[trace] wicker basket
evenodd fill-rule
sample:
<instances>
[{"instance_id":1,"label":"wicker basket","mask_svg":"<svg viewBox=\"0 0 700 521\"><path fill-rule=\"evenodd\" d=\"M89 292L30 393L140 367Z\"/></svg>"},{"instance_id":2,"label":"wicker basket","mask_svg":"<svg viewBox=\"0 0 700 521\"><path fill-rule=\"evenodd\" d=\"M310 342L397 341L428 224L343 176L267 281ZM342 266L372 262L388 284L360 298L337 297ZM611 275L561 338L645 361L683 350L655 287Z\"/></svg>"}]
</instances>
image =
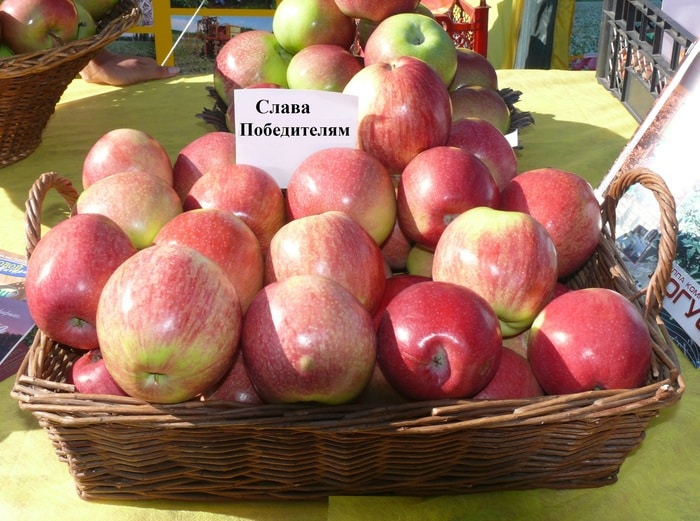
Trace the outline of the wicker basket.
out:
<instances>
[{"instance_id":1,"label":"wicker basket","mask_svg":"<svg viewBox=\"0 0 700 521\"><path fill-rule=\"evenodd\" d=\"M614 288L634 301L649 303L643 309L654 346L653 366L644 387L628 390L604 390L523 400L474 401L450 400L389 405L352 404L340 406L287 405L244 406L226 402L193 401L172 405L157 405L126 397L78 394L65 380L79 352L55 343L40 331L18 373L12 393L22 409L31 411L47 432L59 458L68 464L80 497L87 499L310 499L336 495L445 495L509 489L594 487L613 483L625 456L641 444L649 420L680 399L685 388L673 345L656 317L675 253L676 225L675 204L661 178L643 169L617 176L601 208L606 225L600 245L585 267L569 281L572 288L597 286ZM646 291L640 295L622 263L613 241L616 202L628 187L637 182L654 192L662 210L659 264ZM27 235L30 254L39 237L41 206L46 192L55 187L71 206L78 195L70 182L52 172L37 179L27 202Z\"/></svg>"},{"instance_id":2,"label":"wicker basket","mask_svg":"<svg viewBox=\"0 0 700 521\"><path fill-rule=\"evenodd\" d=\"M54 49L16 55L12 57L0 59L0 168L14 163L30 155L40 144L43 132L60 98L69 84L98 52L116 39L124 32L137 23L141 13L135 0L122 0L100 25L97 34L91 37L67 43Z\"/></svg>"}]
</instances>

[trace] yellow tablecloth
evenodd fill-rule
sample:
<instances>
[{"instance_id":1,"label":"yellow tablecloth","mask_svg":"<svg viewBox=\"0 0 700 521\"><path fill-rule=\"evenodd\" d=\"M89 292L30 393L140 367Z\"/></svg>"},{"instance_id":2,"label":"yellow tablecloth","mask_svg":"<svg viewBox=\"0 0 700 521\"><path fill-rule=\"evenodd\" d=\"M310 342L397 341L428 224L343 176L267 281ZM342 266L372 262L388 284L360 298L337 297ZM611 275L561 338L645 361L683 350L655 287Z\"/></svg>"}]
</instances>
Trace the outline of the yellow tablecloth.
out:
<instances>
[{"instance_id":1,"label":"yellow tablecloth","mask_svg":"<svg viewBox=\"0 0 700 521\"><path fill-rule=\"evenodd\" d=\"M21 411L9 395L13 380L0 381L0 520L54 520L116 519L120 521L245 519L258 520L409 520L424 521L448 519L471 520L642 520L691 520L700 517L700 466L697 462L700 449L700 374L680 355L688 389L677 407L663 411L651 424L641 448L624 461L617 484L597 489L519 491L436 498L332 497L322 502L226 502L216 503L160 501L136 502L86 502L77 497L68 468L57 460L47 436L31 415ZM24 250L24 205L30 185L42 172L54 170L72 179L79 189L82 160L92 143L108 130L119 127L136 127L154 135L173 157L188 142L212 129L194 116L211 103L204 88L211 83L210 75L185 77L122 88L88 85L77 79L69 87L44 133L43 144L31 157L0 171L0 248L20 253ZM597 185L638 125L618 101L596 83L593 72L503 70L499 71L501 86L523 91L518 107L533 113L536 123L520 133L519 170L555 165L578 173ZM62 202L54 195L45 202L43 222L50 226L65 217Z\"/></svg>"}]
</instances>

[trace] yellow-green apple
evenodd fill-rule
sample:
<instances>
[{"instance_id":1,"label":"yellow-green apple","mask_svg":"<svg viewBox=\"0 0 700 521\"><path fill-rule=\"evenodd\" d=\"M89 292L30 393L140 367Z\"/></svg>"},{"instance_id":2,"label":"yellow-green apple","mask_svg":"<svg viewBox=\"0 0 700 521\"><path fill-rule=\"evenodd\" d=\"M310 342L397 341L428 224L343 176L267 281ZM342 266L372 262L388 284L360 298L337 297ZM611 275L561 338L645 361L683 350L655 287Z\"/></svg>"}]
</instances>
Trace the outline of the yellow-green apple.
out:
<instances>
[{"instance_id":1,"label":"yellow-green apple","mask_svg":"<svg viewBox=\"0 0 700 521\"><path fill-rule=\"evenodd\" d=\"M356 24L354 19L342 13L336 4L334 0L284 0L277 5L272 20L272 29L280 45L288 52L293 55L310 45L319 44L333 44L349 50L355 39Z\"/></svg>"},{"instance_id":2,"label":"yellow-green apple","mask_svg":"<svg viewBox=\"0 0 700 521\"><path fill-rule=\"evenodd\" d=\"M445 228L456 216L469 209L480 206L495 207L498 203L499 189L487 166L474 155L454 146L437 146L421 152L406 166L400 178L397 193L397 214L400 227L410 240L428 249L434 249Z\"/></svg>"},{"instance_id":3,"label":"yellow-green apple","mask_svg":"<svg viewBox=\"0 0 700 521\"><path fill-rule=\"evenodd\" d=\"M200 208L181 213L166 223L160 230L152 242L156 244L176 244L192 247L219 264L229 278L237 292L243 313L244 313L257 292L262 288L264 272L262 249L256 236L241 218L230 212L215 208Z\"/></svg>"},{"instance_id":4,"label":"yellow-green apple","mask_svg":"<svg viewBox=\"0 0 700 521\"><path fill-rule=\"evenodd\" d=\"M453 113L453 121L463 118L478 118L483 119L493 124L501 133L506 134L509 132L511 123L510 109L498 91L488 88L480 86L464 86L448 92L452 101Z\"/></svg>"},{"instance_id":5,"label":"yellow-green apple","mask_svg":"<svg viewBox=\"0 0 700 521\"><path fill-rule=\"evenodd\" d=\"M478 207L463 212L446 227L435 249L431 275L434 280L451 282L465 286L479 293L494 309L500 321L503 337L514 336L528 328L537 315L550 300L557 281L557 258L554 243L543 225L531 216L523 212L507 211L485 207Z\"/></svg>"},{"instance_id":6,"label":"yellow-green apple","mask_svg":"<svg viewBox=\"0 0 700 521\"><path fill-rule=\"evenodd\" d=\"M257 237L264 254L269 246L271 239L286 221L286 211L283 193L276 181L268 172L258 167L242 164L233 164L207 173L194 183L184 201L183 208L187 211L197 208L216 208L230 212L242 219Z\"/></svg>"},{"instance_id":7,"label":"yellow-green apple","mask_svg":"<svg viewBox=\"0 0 700 521\"><path fill-rule=\"evenodd\" d=\"M359 44L359 48L362 52L370 35L383 19L394 14L399 14L399 11L380 18L382 19L375 21L364 18L357 18L357 44ZM435 19L434 14L421 2L413 11L409 10L403 11L401 12L414 12ZM383 3L375 2L373 5L377 7L390 7L396 3Z\"/></svg>"},{"instance_id":8,"label":"yellow-green apple","mask_svg":"<svg viewBox=\"0 0 700 521\"><path fill-rule=\"evenodd\" d=\"M396 220L396 201L395 190L392 179L388 171L380 161L366 151L357 148L331 147L314 152L305 158L292 173L287 186L287 199L288 217L292 219L334 210L345 212L350 216L380 245L390 236Z\"/></svg>"},{"instance_id":9,"label":"yellow-green apple","mask_svg":"<svg viewBox=\"0 0 700 521\"><path fill-rule=\"evenodd\" d=\"M95 21L99 21L113 10L117 5L119 0L74 0L77 6L81 6L87 10Z\"/></svg>"},{"instance_id":10,"label":"yellow-green apple","mask_svg":"<svg viewBox=\"0 0 700 521\"><path fill-rule=\"evenodd\" d=\"M503 347L498 367L494 375L485 387L475 395L473 399L505 400L514 399L521 399L542 396L544 392L533 372L528 359L508 348Z\"/></svg>"},{"instance_id":11,"label":"yellow-green apple","mask_svg":"<svg viewBox=\"0 0 700 521\"><path fill-rule=\"evenodd\" d=\"M182 213L182 203L171 185L161 178L151 174L140 172L121 172L101 179L92 184L79 195L75 208L77 214L97 213L107 216L123 229L137 250L149 247L158 232L169 220Z\"/></svg>"},{"instance_id":12,"label":"yellow-green apple","mask_svg":"<svg viewBox=\"0 0 700 521\"><path fill-rule=\"evenodd\" d=\"M15 53L5 44L4 43L0 43L0 59L9 57L14 56Z\"/></svg>"},{"instance_id":13,"label":"yellow-green apple","mask_svg":"<svg viewBox=\"0 0 700 521\"><path fill-rule=\"evenodd\" d=\"M462 47L457 47L457 67L453 79L448 88L450 92L464 86L481 86L498 92L498 77L495 69L489 60L479 53L471 49Z\"/></svg>"},{"instance_id":14,"label":"yellow-green apple","mask_svg":"<svg viewBox=\"0 0 700 521\"><path fill-rule=\"evenodd\" d=\"M546 228L553 240L557 251L559 278L565 278L580 268L591 256L599 244L602 223L599 204L592 186L580 176L574 173L555 168L547 167L524 172L512 179L505 187L502 192L500 208L506 210L522 211L530 214Z\"/></svg>"},{"instance_id":15,"label":"yellow-green apple","mask_svg":"<svg viewBox=\"0 0 700 521\"><path fill-rule=\"evenodd\" d=\"M330 211L321 214L302 217L290 221L279 230L273 238L266 256L266 284L296 275L311 274L325 276L334 280L347 289L372 313L378 306L385 288L385 278L384 263L379 246L359 224L348 215L339 211Z\"/></svg>"},{"instance_id":16,"label":"yellow-green apple","mask_svg":"<svg viewBox=\"0 0 700 521\"><path fill-rule=\"evenodd\" d=\"M173 164L172 170L173 180L173 187L183 201L194 183L207 172L223 168L236 162L236 138L231 132L213 131L205 134L193 140L180 150Z\"/></svg>"},{"instance_id":17,"label":"yellow-green apple","mask_svg":"<svg viewBox=\"0 0 700 521\"><path fill-rule=\"evenodd\" d=\"M216 92L225 104L230 104L233 100L233 90L260 83L272 83L287 88L287 68L292 55L280 46L275 35L271 32L263 30L251 30L237 34L222 46L215 59L213 74L213 81Z\"/></svg>"},{"instance_id":18,"label":"yellow-green apple","mask_svg":"<svg viewBox=\"0 0 700 521\"><path fill-rule=\"evenodd\" d=\"M107 369L99 347L87 351L77 359L71 367L70 380L75 386L76 391L86 394L101 394L108 395L125 396L126 394L116 382Z\"/></svg>"},{"instance_id":19,"label":"yellow-green apple","mask_svg":"<svg viewBox=\"0 0 700 521\"><path fill-rule=\"evenodd\" d=\"M289 88L296 89L341 92L347 83L363 66L362 58L354 55L346 48L330 44L315 44L304 48L293 56L287 69L287 83Z\"/></svg>"},{"instance_id":20,"label":"yellow-green apple","mask_svg":"<svg viewBox=\"0 0 700 521\"><path fill-rule=\"evenodd\" d=\"M426 281L406 288L395 296L387 306L377 328L377 361L388 382L400 393L409 399L422 400L471 397L482 389L490 380L496 372L502 352L501 335L498 318L489 304L474 291L457 284L433 281Z\"/></svg>"},{"instance_id":21,"label":"yellow-green apple","mask_svg":"<svg viewBox=\"0 0 700 521\"><path fill-rule=\"evenodd\" d=\"M159 141L151 135L141 130L133 128L118 128L109 131L102 135L89 149L83 161L82 170L82 185L85 190L96 181L112 174L130 171L150 173L161 178L169 184L173 184L172 164L168 153Z\"/></svg>"},{"instance_id":22,"label":"yellow-green apple","mask_svg":"<svg viewBox=\"0 0 700 521\"><path fill-rule=\"evenodd\" d=\"M65 43L75 40L78 30L78 13L73 0L1 0L0 5L0 29L5 43L17 54L43 50L61 46Z\"/></svg>"},{"instance_id":23,"label":"yellow-green apple","mask_svg":"<svg viewBox=\"0 0 700 521\"><path fill-rule=\"evenodd\" d=\"M601 389L615 389L634 388L643 385L650 369L652 354L652 343L646 324L639 310L627 298L612 290L604 288L587 288L567 292L553 300L545 307L533 322L528 343L528 357L534 373L545 392L549 394L566 394Z\"/></svg>"},{"instance_id":24,"label":"yellow-green apple","mask_svg":"<svg viewBox=\"0 0 700 521\"><path fill-rule=\"evenodd\" d=\"M201 398L208 401L217 400L222 400L232 402L244 403L250 405L261 405L264 403L258 394L249 377L244 358L241 352L242 350L238 348L235 359L231 367L222 378L210 389L201 394Z\"/></svg>"},{"instance_id":25,"label":"yellow-green apple","mask_svg":"<svg viewBox=\"0 0 700 521\"><path fill-rule=\"evenodd\" d=\"M401 56L412 56L422 60L430 66L439 75L446 88L452 82L457 68L457 51L453 40L436 20L421 14L411 12L394 15L383 20L372 32L364 46L364 56L365 66L377 63L391 63Z\"/></svg>"},{"instance_id":26,"label":"yellow-green apple","mask_svg":"<svg viewBox=\"0 0 700 521\"><path fill-rule=\"evenodd\" d=\"M394 297L404 289L414 284L431 280L430 278L406 273L399 273L387 278L384 291L379 305L373 315L374 326L377 328L385 308Z\"/></svg>"},{"instance_id":27,"label":"yellow-green apple","mask_svg":"<svg viewBox=\"0 0 700 521\"><path fill-rule=\"evenodd\" d=\"M452 116L451 103L447 89L435 71L422 60L408 56L403 56L390 63L378 63L367 65L349 81L343 93L358 96L358 146L378 158L389 170L392 175L399 175L411 159L424 150L436 146L445 144L449 136Z\"/></svg>"},{"instance_id":28,"label":"yellow-green apple","mask_svg":"<svg viewBox=\"0 0 700 521\"><path fill-rule=\"evenodd\" d=\"M352 18L364 19L376 22L380 22L390 16L401 13L409 13L415 11L418 7L420 0L396 0L388 1L366 0L335 0L336 6L346 15Z\"/></svg>"},{"instance_id":29,"label":"yellow-green apple","mask_svg":"<svg viewBox=\"0 0 700 521\"><path fill-rule=\"evenodd\" d=\"M409 274L432 278L432 267L434 259L434 250L415 243L411 248L408 254L406 264L406 270Z\"/></svg>"},{"instance_id":30,"label":"yellow-green apple","mask_svg":"<svg viewBox=\"0 0 700 521\"><path fill-rule=\"evenodd\" d=\"M95 326L98 300L103 287L115 269L137 251L123 230L109 218L98 214L86 214L72 216L54 226L38 242L28 261L25 285L25 291L29 312L37 326L53 340L80 349L93 349L99 346Z\"/></svg>"},{"instance_id":31,"label":"yellow-green apple","mask_svg":"<svg viewBox=\"0 0 700 521\"><path fill-rule=\"evenodd\" d=\"M131 396L155 403L177 403L196 397L220 380L232 365L238 347L242 325L242 312L235 288L219 265L193 248L166 244L152 246L136 253L116 269L103 288L97 308L97 330L100 348L107 368L121 388Z\"/></svg>"},{"instance_id":32,"label":"yellow-green apple","mask_svg":"<svg viewBox=\"0 0 700 521\"><path fill-rule=\"evenodd\" d=\"M451 146L457 146L474 155L478 158L488 167L500 190L518 173L517 155L503 133L491 123L485 120L477 118L462 118L453 122L447 144Z\"/></svg>"},{"instance_id":33,"label":"yellow-green apple","mask_svg":"<svg viewBox=\"0 0 700 521\"><path fill-rule=\"evenodd\" d=\"M76 35L76 40L92 36L96 34L97 26L95 20L85 7L76 1L76 7L78 14L78 27Z\"/></svg>"},{"instance_id":34,"label":"yellow-green apple","mask_svg":"<svg viewBox=\"0 0 700 521\"><path fill-rule=\"evenodd\" d=\"M406 236L401 229L399 225L398 219L396 219L390 235L381 245L382 255L389 268L393 272L401 272L406 270L407 258L413 244Z\"/></svg>"},{"instance_id":35,"label":"yellow-green apple","mask_svg":"<svg viewBox=\"0 0 700 521\"><path fill-rule=\"evenodd\" d=\"M345 403L357 398L371 378L376 358L376 337L370 313L344 286L327 277L309 274L295 276L269 284L254 299L244 319L241 347L249 377L264 402L272 403L315 402L330 404Z\"/></svg>"}]
</instances>

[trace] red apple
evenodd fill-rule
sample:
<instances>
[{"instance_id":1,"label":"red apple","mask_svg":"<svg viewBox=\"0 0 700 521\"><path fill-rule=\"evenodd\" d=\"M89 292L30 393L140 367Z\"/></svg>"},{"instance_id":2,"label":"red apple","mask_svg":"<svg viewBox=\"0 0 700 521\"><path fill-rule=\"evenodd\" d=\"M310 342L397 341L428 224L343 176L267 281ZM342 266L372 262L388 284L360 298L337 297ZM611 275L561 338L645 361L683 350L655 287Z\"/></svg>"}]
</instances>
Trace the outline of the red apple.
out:
<instances>
[{"instance_id":1,"label":"red apple","mask_svg":"<svg viewBox=\"0 0 700 521\"><path fill-rule=\"evenodd\" d=\"M232 103L234 89L261 83L272 83L287 88L286 76L288 65L292 55L282 48L272 32L261 30L243 31L236 35L223 45L217 54L214 65L213 80L214 86L219 97L227 104Z\"/></svg>"},{"instance_id":2,"label":"red apple","mask_svg":"<svg viewBox=\"0 0 700 521\"><path fill-rule=\"evenodd\" d=\"M103 287L115 269L136 252L129 238L115 222L99 213L74 216L55 225L41 238L31 255L28 263L25 288L27 304L31 315L37 326L55 341L80 349L95 349L98 345L95 323L98 300Z\"/></svg>"},{"instance_id":3,"label":"red apple","mask_svg":"<svg viewBox=\"0 0 700 521\"><path fill-rule=\"evenodd\" d=\"M390 235L381 245L382 255L389 268L392 272L398 272L405 271L407 266L407 261L408 255L414 243L409 240L401 229L399 225L398 219L396 219Z\"/></svg>"},{"instance_id":4,"label":"red apple","mask_svg":"<svg viewBox=\"0 0 700 521\"><path fill-rule=\"evenodd\" d=\"M431 280L430 278L406 273L400 273L387 278L384 291L379 305L373 315L373 320L376 328L377 328L384 310L394 297L404 289L413 285L414 284Z\"/></svg>"},{"instance_id":5,"label":"red apple","mask_svg":"<svg viewBox=\"0 0 700 521\"><path fill-rule=\"evenodd\" d=\"M385 287L384 263L379 246L367 233L364 229L345 213L337 211L331 211L316 215L311 215L293 220L284 225L272 239L266 259L266 283L282 280L295 275L308 274L322 275L333 279L347 289L372 313L377 309Z\"/></svg>"},{"instance_id":6,"label":"red apple","mask_svg":"<svg viewBox=\"0 0 700 521\"><path fill-rule=\"evenodd\" d=\"M544 390L549 394L566 394L601 389L616 389L633 388L643 385L650 368L652 353L651 339L643 317L635 305L615 291L603 288L589 288L567 292L551 301L533 322L528 344L528 356L533 371Z\"/></svg>"},{"instance_id":7,"label":"red apple","mask_svg":"<svg viewBox=\"0 0 700 521\"><path fill-rule=\"evenodd\" d=\"M248 404L249 405L261 405L264 403L250 380L244 359L239 348L233 364L221 380L216 383L211 389L202 394L202 400L222 400Z\"/></svg>"},{"instance_id":8,"label":"red apple","mask_svg":"<svg viewBox=\"0 0 700 521\"><path fill-rule=\"evenodd\" d=\"M183 207L186 211L198 208L217 208L228 211L241 218L255 234L264 253L267 249L273 236L286 221L285 201L282 192L274 178L263 169L251 165L233 164L207 173L194 183L184 201Z\"/></svg>"},{"instance_id":9,"label":"red apple","mask_svg":"<svg viewBox=\"0 0 700 521\"><path fill-rule=\"evenodd\" d=\"M142 249L150 246L158 231L171 219L182 212L182 202L170 184L157 176L137 171L129 172L127 171L110 175L97 181L79 195L75 208L78 214L98 213L109 217L122 228L137 249Z\"/></svg>"},{"instance_id":10,"label":"red apple","mask_svg":"<svg viewBox=\"0 0 700 521\"><path fill-rule=\"evenodd\" d=\"M434 249L445 228L456 216L469 209L480 206L494 207L498 204L499 190L494 179L486 165L474 155L467 152L460 148L451 146L437 146L424 151L411 160L402 173L398 186L397 199L397 215L400 226L408 239L429 249Z\"/></svg>"},{"instance_id":11,"label":"red apple","mask_svg":"<svg viewBox=\"0 0 700 521\"><path fill-rule=\"evenodd\" d=\"M516 154L505 136L492 124L486 120L475 118L463 118L453 122L448 140L446 145L459 147L477 157L488 167L501 191L509 181L518 174L518 167Z\"/></svg>"},{"instance_id":12,"label":"red apple","mask_svg":"<svg viewBox=\"0 0 700 521\"><path fill-rule=\"evenodd\" d=\"M452 82L457 68L457 51L453 40L440 24L433 18L414 12L393 15L384 19L371 33L363 47L365 66L377 63L391 63L403 56L412 56L425 62L437 73L446 87Z\"/></svg>"},{"instance_id":13,"label":"red apple","mask_svg":"<svg viewBox=\"0 0 700 521\"><path fill-rule=\"evenodd\" d=\"M173 187L183 201L194 183L207 172L223 168L236 162L236 139L233 133L220 131L222 132L209 132L197 138L181 149L176 158L172 168L173 182Z\"/></svg>"},{"instance_id":14,"label":"red apple","mask_svg":"<svg viewBox=\"0 0 700 521\"><path fill-rule=\"evenodd\" d=\"M551 298L557 281L557 257L553 241L544 227L531 216L525 213L499 210L486 207L479 207L465 211L447 226L436 247L433 260L432 275L434 280L452 282L474 290L492 305L500 320L503 337L513 336L527 329L540 311Z\"/></svg>"},{"instance_id":15,"label":"red apple","mask_svg":"<svg viewBox=\"0 0 700 521\"><path fill-rule=\"evenodd\" d=\"M396 391L389 383L379 367L378 363L375 363L373 372L369 382L354 402L365 404L399 404L406 403L409 401Z\"/></svg>"},{"instance_id":16,"label":"red apple","mask_svg":"<svg viewBox=\"0 0 700 521\"><path fill-rule=\"evenodd\" d=\"M263 254L257 237L241 218L229 212L214 208L206 208L183 212L164 225L153 240L153 244L177 244L194 248L217 263L224 270L237 292L243 313L247 310L248 306L263 284L264 268Z\"/></svg>"},{"instance_id":17,"label":"red apple","mask_svg":"<svg viewBox=\"0 0 700 521\"><path fill-rule=\"evenodd\" d=\"M155 403L177 403L196 397L220 380L232 365L238 346L242 324L241 307L235 288L219 265L192 248L175 245L156 245L135 254L119 266L104 286L97 308L97 331L100 346L107 368L121 388L131 396Z\"/></svg>"},{"instance_id":18,"label":"red apple","mask_svg":"<svg viewBox=\"0 0 700 521\"><path fill-rule=\"evenodd\" d=\"M358 110L359 114L358 139L360 147L376 157L389 169L390 173L398 175L417 154L431 147L445 144L449 136L452 115L451 102L446 88L439 76L426 64L417 58L403 56L390 63L377 63L366 66L351 79L344 89L344 93L358 96Z\"/></svg>"},{"instance_id":19,"label":"red apple","mask_svg":"<svg viewBox=\"0 0 700 521\"><path fill-rule=\"evenodd\" d=\"M479 53L471 49L460 47L457 50L457 68L453 79L448 88L451 92L463 86L480 86L488 88L494 91L498 91L498 77L495 69L489 60Z\"/></svg>"},{"instance_id":20,"label":"red apple","mask_svg":"<svg viewBox=\"0 0 700 521\"><path fill-rule=\"evenodd\" d=\"M171 160L163 146L152 136L140 130L131 128L118 128L110 131L101 136L92 146L84 158L82 170L82 181L83 189L87 189L91 185L98 180L113 174L123 172L142 172L149 173L161 178L169 184L173 185L173 177Z\"/></svg>"},{"instance_id":21,"label":"red apple","mask_svg":"<svg viewBox=\"0 0 700 521\"><path fill-rule=\"evenodd\" d=\"M410 399L421 400L452 398L468 398L480 391L491 379L497 370L502 348L498 318L489 304L475 292L457 284L429 281L408 287L395 296L387 306L377 329L377 361L388 382L400 393Z\"/></svg>"},{"instance_id":22,"label":"red apple","mask_svg":"<svg viewBox=\"0 0 700 521\"><path fill-rule=\"evenodd\" d=\"M529 328L514 336L511 336L503 339L503 346L526 358L527 358L527 345L529 334Z\"/></svg>"},{"instance_id":23,"label":"red apple","mask_svg":"<svg viewBox=\"0 0 700 521\"><path fill-rule=\"evenodd\" d=\"M356 25L354 19L341 12L334 0L285 0L277 5L272 20L272 29L280 45L290 53L294 55L309 46L319 44L330 44L349 49L355 39Z\"/></svg>"},{"instance_id":24,"label":"red apple","mask_svg":"<svg viewBox=\"0 0 700 521\"><path fill-rule=\"evenodd\" d=\"M316 275L298 275L267 285L252 302L244 321L241 347L249 376L264 402L281 403L307 401L335 404L349 402L360 394L371 378L376 358L376 335L369 312L348 290L330 278Z\"/></svg>"},{"instance_id":25,"label":"red apple","mask_svg":"<svg viewBox=\"0 0 700 521\"><path fill-rule=\"evenodd\" d=\"M510 181L503 190L500 205L501 209L525 212L533 216L546 228L553 240L557 251L559 278L564 278L578 270L591 256L599 244L602 223L599 204L593 189L587 181L577 174L554 168L541 168L521 173Z\"/></svg>"},{"instance_id":26,"label":"red apple","mask_svg":"<svg viewBox=\"0 0 700 521\"><path fill-rule=\"evenodd\" d=\"M389 16L401 13L407 13L415 11L418 7L420 0L397 0L387 1L365 0L335 0L336 6L346 15L352 18L366 19L376 22L380 22Z\"/></svg>"},{"instance_id":27,"label":"red apple","mask_svg":"<svg viewBox=\"0 0 700 521\"><path fill-rule=\"evenodd\" d=\"M491 123L504 135L510 131L511 119L510 110L505 101L497 91L486 87L478 86L463 86L449 92L453 109L453 122L463 118L477 118L485 120Z\"/></svg>"},{"instance_id":28,"label":"red apple","mask_svg":"<svg viewBox=\"0 0 700 521\"><path fill-rule=\"evenodd\" d=\"M73 0L1 0L0 5L0 29L5 43L17 54L43 50L61 46L65 43L75 40L78 30L78 13Z\"/></svg>"},{"instance_id":29,"label":"red apple","mask_svg":"<svg viewBox=\"0 0 700 521\"><path fill-rule=\"evenodd\" d=\"M226 126L229 133L236 134L236 119L235 115L236 107L236 103L230 103L226 109L225 120ZM272 83L266 82L256 83L242 88L248 89L261 88L265 89L270 88L275 89L282 88L280 85Z\"/></svg>"},{"instance_id":30,"label":"red apple","mask_svg":"<svg viewBox=\"0 0 700 521\"><path fill-rule=\"evenodd\" d=\"M521 399L542 396L544 392L534 374L527 359L514 351L503 346L500 361L494 375L487 385L472 398L481 400L485 399L496 400Z\"/></svg>"},{"instance_id":31,"label":"red apple","mask_svg":"<svg viewBox=\"0 0 700 521\"><path fill-rule=\"evenodd\" d=\"M99 394L125 396L126 394L116 382L107 369L99 347L88 351L77 359L71 368L71 378L72 382L75 386L77 392L89 394Z\"/></svg>"},{"instance_id":32,"label":"red apple","mask_svg":"<svg viewBox=\"0 0 700 521\"><path fill-rule=\"evenodd\" d=\"M290 177L287 188L287 196L288 216L293 219L334 210L345 212L360 224L365 230L378 244L382 244L391 234L396 218L396 200L394 184L388 171L381 162L364 150L352 148L332 147L314 152L301 162Z\"/></svg>"},{"instance_id":33,"label":"red apple","mask_svg":"<svg viewBox=\"0 0 700 521\"><path fill-rule=\"evenodd\" d=\"M344 47L328 44L315 44L304 48L293 56L288 66L287 73L287 81L289 88L341 92L350 79L364 66L360 58L352 54Z\"/></svg>"}]
</instances>

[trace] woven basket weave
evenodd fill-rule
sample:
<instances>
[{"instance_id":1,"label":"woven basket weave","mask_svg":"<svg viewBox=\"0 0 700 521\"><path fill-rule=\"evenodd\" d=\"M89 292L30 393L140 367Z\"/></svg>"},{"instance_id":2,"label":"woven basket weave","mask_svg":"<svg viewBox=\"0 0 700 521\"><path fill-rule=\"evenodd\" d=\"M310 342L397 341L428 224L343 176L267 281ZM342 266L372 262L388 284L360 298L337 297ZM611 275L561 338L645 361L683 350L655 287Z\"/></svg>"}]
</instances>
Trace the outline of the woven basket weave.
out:
<instances>
[{"instance_id":1,"label":"woven basket weave","mask_svg":"<svg viewBox=\"0 0 700 521\"><path fill-rule=\"evenodd\" d=\"M390 405L349 404L341 406L285 405L246 406L225 402L189 402L171 405L150 404L133 398L79 394L66 381L72 363L81 353L56 343L40 331L17 375L12 394L21 408L32 412L48 435L60 460L66 462L82 499L309 499L337 495L445 495L509 489L594 487L613 483L625 456L641 444L649 420L680 399L685 387L673 345L657 317L675 253L676 229L675 204L661 178L646 170L635 170L615 178L601 208L605 227L598 250L568 284L573 288L597 286L613 288L640 305L654 343L653 365L644 387L627 390L603 390L522 400L447 400ZM646 291L638 292L615 247L613 239L616 203L626 189L637 182L654 192L661 209L661 237L658 265ZM39 239L41 208L45 193L55 187L71 207L78 195L70 182L55 173L44 174L35 182L28 199L26 228L29 254Z\"/></svg>"},{"instance_id":2,"label":"woven basket weave","mask_svg":"<svg viewBox=\"0 0 700 521\"><path fill-rule=\"evenodd\" d=\"M141 13L135 0L122 0L100 24L97 34L91 37L67 43L59 47L44 51L20 54L0 60L0 168L10 165L30 155L41 143L43 131L54 112L57 103L69 84L99 51L137 23Z\"/></svg>"}]
</instances>

